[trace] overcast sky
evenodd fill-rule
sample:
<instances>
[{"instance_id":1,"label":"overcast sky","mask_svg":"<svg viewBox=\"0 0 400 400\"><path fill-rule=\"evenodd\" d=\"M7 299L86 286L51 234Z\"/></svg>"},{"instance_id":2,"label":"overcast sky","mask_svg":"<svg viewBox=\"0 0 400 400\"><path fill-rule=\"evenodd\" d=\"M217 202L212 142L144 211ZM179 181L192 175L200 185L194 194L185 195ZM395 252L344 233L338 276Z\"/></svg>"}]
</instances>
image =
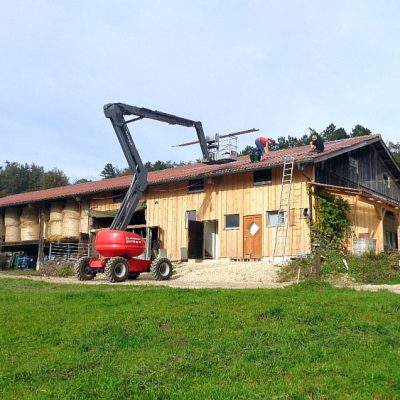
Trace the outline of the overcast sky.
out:
<instances>
[{"instance_id":1,"label":"overcast sky","mask_svg":"<svg viewBox=\"0 0 400 400\"><path fill-rule=\"evenodd\" d=\"M0 120L1 154L0 161L34 162L48 169L59 167L73 181L80 178L98 179L106 162L124 168L126 162L110 123L103 115L103 104L119 102L158 110L201 121L207 135L259 127L263 136L272 137L307 134L309 126L321 132L330 122L349 131L358 123L383 136L385 141L399 142L400 44L400 1L312 1L184 1L22 0L0 1ZM171 145L196 139L195 130L145 120L130 125L132 135L144 162L160 160L187 161L202 157L199 145L173 149ZM255 134L240 136L239 150L254 142Z\"/></svg>"}]
</instances>

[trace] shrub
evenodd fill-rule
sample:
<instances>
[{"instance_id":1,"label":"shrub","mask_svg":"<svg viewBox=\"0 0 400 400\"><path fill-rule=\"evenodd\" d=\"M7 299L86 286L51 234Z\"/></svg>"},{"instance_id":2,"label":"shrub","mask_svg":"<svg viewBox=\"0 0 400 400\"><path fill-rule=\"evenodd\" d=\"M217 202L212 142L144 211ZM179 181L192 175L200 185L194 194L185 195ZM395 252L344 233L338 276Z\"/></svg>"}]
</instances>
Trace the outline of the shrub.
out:
<instances>
[{"instance_id":1,"label":"shrub","mask_svg":"<svg viewBox=\"0 0 400 400\"><path fill-rule=\"evenodd\" d=\"M360 256L353 255L349 254L343 255L331 250L324 253L325 254L322 258L321 273L321 277L324 278L346 273L357 282L377 284L384 283L400 283L400 255L396 253L381 253L377 255L373 253L366 253ZM300 280L307 280L315 278L315 256L310 256L309 258L297 259L282 267L278 274L279 281L287 281L296 280L300 268ZM346 260L349 269L346 268L343 260Z\"/></svg>"},{"instance_id":2,"label":"shrub","mask_svg":"<svg viewBox=\"0 0 400 400\"><path fill-rule=\"evenodd\" d=\"M40 275L60 277L65 277L74 276L73 265L72 263L65 262L61 262L49 261L44 263L44 264L40 269L40 270L35 272L35 274Z\"/></svg>"}]
</instances>

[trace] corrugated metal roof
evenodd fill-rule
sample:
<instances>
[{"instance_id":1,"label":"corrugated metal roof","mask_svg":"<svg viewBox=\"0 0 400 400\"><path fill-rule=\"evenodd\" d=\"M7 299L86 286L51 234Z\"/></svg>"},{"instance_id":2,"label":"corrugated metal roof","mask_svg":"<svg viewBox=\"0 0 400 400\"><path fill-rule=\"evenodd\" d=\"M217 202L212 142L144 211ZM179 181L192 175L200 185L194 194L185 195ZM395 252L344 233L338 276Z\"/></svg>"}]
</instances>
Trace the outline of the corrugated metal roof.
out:
<instances>
[{"instance_id":1,"label":"corrugated metal roof","mask_svg":"<svg viewBox=\"0 0 400 400\"><path fill-rule=\"evenodd\" d=\"M149 185L153 185L190 179L198 177L229 174L271 167L283 164L283 160L287 157L294 157L296 163L310 162L313 163L318 162L322 158L330 158L343 152L350 151L356 147L365 146L371 143L381 141L380 135L370 135L334 141L325 143L325 152L310 154L310 146L304 146L270 152L264 156L262 162L251 163L248 156L240 156L236 162L219 165L211 165L200 163L195 163L165 170L150 172L148 176ZM0 208L30 203L90 195L96 193L126 189L130 186L132 176L124 176L115 178L98 181L65 186L61 187L13 195L0 198Z\"/></svg>"}]
</instances>

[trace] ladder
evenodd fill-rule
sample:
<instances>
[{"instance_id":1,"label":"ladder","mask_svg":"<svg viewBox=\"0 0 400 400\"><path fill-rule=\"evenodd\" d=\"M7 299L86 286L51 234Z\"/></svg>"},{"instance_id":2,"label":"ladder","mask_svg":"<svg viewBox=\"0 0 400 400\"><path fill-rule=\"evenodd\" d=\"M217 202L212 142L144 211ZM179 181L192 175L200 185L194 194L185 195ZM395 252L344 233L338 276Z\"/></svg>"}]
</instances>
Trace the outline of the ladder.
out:
<instances>
[{"instance_id":1,"label":"ladder","mask_svg":"<svg viewBox=\"0 0 400 400\"><path fill-rule=\"evenodd\" d=\"M286 254L286 250L290 213L291 198L294 162L294 157L292 156L284 159L279 203L278 212L278 219L275 230L275 235L273 249L272 259L280 255L284 258Z\"/></svg>"}]
</instances>

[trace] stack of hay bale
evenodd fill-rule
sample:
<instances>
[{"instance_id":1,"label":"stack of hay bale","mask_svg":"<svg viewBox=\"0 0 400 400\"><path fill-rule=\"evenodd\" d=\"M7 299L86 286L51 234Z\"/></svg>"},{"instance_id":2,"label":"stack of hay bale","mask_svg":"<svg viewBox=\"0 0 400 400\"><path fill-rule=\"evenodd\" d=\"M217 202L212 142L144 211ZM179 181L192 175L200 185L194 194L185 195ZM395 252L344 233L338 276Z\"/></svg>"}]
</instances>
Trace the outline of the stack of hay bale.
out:
<instances>
[{"instance_id":1,"label":"stack of hay bale","mask_svg":"<svg viewBox=\"0 0 400 400\"><path fill-rule=\"evenodd\" d=\"M4 221L5 231L5 242L17 242L21 240L20 229L20 210L16 208L7 208L5 211Z\"/></svg>"},{"instance_id":2,"label":"stack of hay bale","mask_svg":"<svg viewBox=\"0 0 400 400\"><path fill-rule=\"evenodd\" d=\"M59 241L62 237L62 221L63 217L62 212L65 205L61 202L55 202L51 204L50 211L50 215L48 227L48 236L49 240L54 241Z\"/></svg>"},{"instance_id":3,"label":"stack of hay bale","mask_svg":"<svg viewBox=\"0 0 400 400\"><path fill-rule=\"evenodd\" d=\"M20 237L21 241L26 241L39 240L39 224L38 209L34 207L28 207L23 207L20 219Z\"/></svg>"},{"instance_id":4,"label":"stack of hay bale","mask_svg":"<svg viewBox=\"0 0 400 400\"><path fill-rule=\"evenodd\" d=\"M62 213L62 235L64 239L79 239L80 223L80 214L79 207L77 202L73 200L68 200L66 204Z\"/></svg>"},{"instance_id":5,"label":"stack of hay bale","mask_svg":"<svg viewBox=\"0 0 400 400\"><path fill-rule=\"evenodd\" d=\"M4 212L2 211L0 211L0 241L1 241L5 234L4 217Z\"/></svg>"},{"instance_id":6,"label":"stack of hay bale","mask_svg":"<svg viewBox=\"0 0 400 400\"><path fill-rule=\"evenodd\" d=\"M81 206L80 220L79 229L80 233L88 234L89 232L89 202L84 202L80 204L82 205Z\"/></svg>"}]
</instances>

